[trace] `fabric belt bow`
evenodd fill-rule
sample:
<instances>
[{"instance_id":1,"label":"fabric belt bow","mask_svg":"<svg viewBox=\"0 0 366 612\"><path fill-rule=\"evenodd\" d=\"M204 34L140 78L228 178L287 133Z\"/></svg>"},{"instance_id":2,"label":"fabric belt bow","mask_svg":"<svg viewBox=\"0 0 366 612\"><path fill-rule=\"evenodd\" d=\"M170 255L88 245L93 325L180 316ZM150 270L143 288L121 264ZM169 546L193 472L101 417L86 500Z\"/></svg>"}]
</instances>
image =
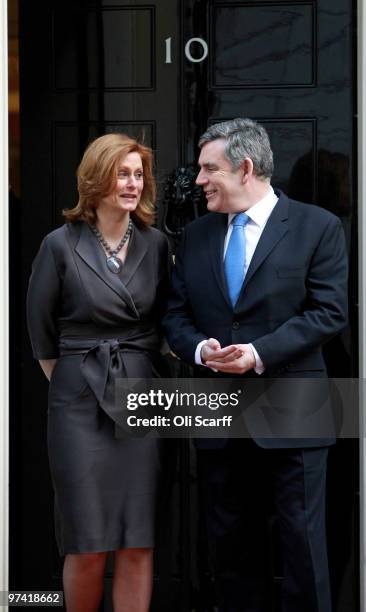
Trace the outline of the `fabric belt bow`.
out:
<instances>
[{"instance_id":1,"label":"fabric belt bow","mask_svg":"<svg viewBox=\"0 0 366 612\"><path fill-rule=\"evenodd\" d=\"M88 339L62 339L60 343L60 355L84 354L80 367L81 372L94 394L101 407L117 425L121 425L122 408L115 396L115 382L117 378L153 376L150 372L145 372L136 363L136 355L145 356L145 364L148 351L134 350L126 347L125 341L115 338L102 340Z\"/></svg>"}]
</instances>

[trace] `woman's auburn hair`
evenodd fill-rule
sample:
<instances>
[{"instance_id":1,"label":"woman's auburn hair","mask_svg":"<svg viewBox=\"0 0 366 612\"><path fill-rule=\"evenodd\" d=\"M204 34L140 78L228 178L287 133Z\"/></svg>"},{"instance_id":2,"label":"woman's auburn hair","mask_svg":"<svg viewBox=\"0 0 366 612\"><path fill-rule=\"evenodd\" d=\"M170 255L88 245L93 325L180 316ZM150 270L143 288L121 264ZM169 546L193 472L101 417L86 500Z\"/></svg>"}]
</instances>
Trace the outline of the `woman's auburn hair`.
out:
<instances>
[{"instance_id":1,"label":"woman's auburn hair","mask_svg":"<svg viewBox=\"0 0 366 612\"><path fill-rule=\"evenodd\" d=\"M151 149L122 133L112 133L101 136L90 143L83 156L77 171L77 179L79 198L78 204L74 208L63 210L63 214L67 222L85 221L94 225L97 219L96 212L99 200L109 195L114 188L117 180L119 166L128 154L134 152L138 153L142 160L144 185L140 200L135 211L131 212L131 217L136 224L141 227L153 224L155 219L156 184L153 174L153 157Z\"/></svg>"}]
</instances>

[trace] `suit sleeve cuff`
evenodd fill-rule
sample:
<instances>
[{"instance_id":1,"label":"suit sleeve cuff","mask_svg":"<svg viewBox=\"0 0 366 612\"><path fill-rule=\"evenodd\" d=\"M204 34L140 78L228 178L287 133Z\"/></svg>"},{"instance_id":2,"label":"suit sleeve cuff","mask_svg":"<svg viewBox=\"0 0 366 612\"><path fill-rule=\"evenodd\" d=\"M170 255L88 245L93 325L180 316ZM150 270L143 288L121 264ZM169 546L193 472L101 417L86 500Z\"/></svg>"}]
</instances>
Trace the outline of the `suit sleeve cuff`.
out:
<instances>
[{"instance_id":1,"label":"suit sleeve cuff","mask_svg":"<svg viewBox=\"0 0 366 612\"><path fill-rule=\"evenodd\" d=\"M258 353L253 345L254 344L249 343L249 345L254 355L256 364L254 370L258 375L262 374L265 370L264 364L263 363Z\"/></svg>"}]
</instances>

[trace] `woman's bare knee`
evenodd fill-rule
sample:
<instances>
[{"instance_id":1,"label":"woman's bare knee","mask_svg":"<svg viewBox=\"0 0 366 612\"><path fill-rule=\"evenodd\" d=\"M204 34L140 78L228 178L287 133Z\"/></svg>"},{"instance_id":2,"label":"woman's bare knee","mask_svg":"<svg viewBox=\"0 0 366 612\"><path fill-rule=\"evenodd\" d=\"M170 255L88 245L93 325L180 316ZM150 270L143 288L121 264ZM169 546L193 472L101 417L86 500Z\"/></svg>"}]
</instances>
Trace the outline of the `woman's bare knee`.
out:
<instances>
[{"instance_id":1,"label":"woman's bare knee","mask_svg":"<svg viewBox=\"0 0 366 612\"><path fill-rule=\"evenodd\" d=\"M153 552L153 548L127 548L125 549L121 549L116 551L116 555L123 557L132 561L136 561L137 562L143 559L148 559L152 556Z\"/></svg>"},{"instance_id":2,"label":"woman's bare knee","mask_svg":"<svg viewBox=\"0 0 366 612\"><path fill-rule=\"evenodd\" d=\"M65 561L65 565L69 566L78 571L94 573L97 574L104 571L106 561L107 553L92 553L70 554L66 556Z\"/></svg>"}]
</instances>

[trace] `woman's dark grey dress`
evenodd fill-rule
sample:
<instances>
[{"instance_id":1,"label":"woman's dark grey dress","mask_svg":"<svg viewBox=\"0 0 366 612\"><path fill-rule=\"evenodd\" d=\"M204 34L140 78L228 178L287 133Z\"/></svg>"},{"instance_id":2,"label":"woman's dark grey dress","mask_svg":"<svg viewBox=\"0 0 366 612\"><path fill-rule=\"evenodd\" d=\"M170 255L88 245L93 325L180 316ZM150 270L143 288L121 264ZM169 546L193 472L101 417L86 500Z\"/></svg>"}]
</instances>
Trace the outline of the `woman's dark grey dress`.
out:
<instances>
[{"instance_id":1,"label":"woman's dark grey dress","mask_svg":"<svg viewBox=\"0 0 366 612\"><path fill-rule=\"evenodd\" d=\"M55 494L56 534L60 554L106 551L129 547L150 547L154 545L154 527L160 468L160 448L158 439L119 439L115 437L116 406L114 400L114 381L116 377L154 377L154 359L159 347L158 322L167 287L168 265L168 246L166 237L155 228L133 228L126 260L121 273L117 275L107 269L105 255L98 241L86 223L78 222L65 225L51 233L44 239L34 263L29 288L27 309L29 329L34 356L37 360L58 359L50 381L49 394L48 437L50 465Z\"/></svg>"}]
</instances>

